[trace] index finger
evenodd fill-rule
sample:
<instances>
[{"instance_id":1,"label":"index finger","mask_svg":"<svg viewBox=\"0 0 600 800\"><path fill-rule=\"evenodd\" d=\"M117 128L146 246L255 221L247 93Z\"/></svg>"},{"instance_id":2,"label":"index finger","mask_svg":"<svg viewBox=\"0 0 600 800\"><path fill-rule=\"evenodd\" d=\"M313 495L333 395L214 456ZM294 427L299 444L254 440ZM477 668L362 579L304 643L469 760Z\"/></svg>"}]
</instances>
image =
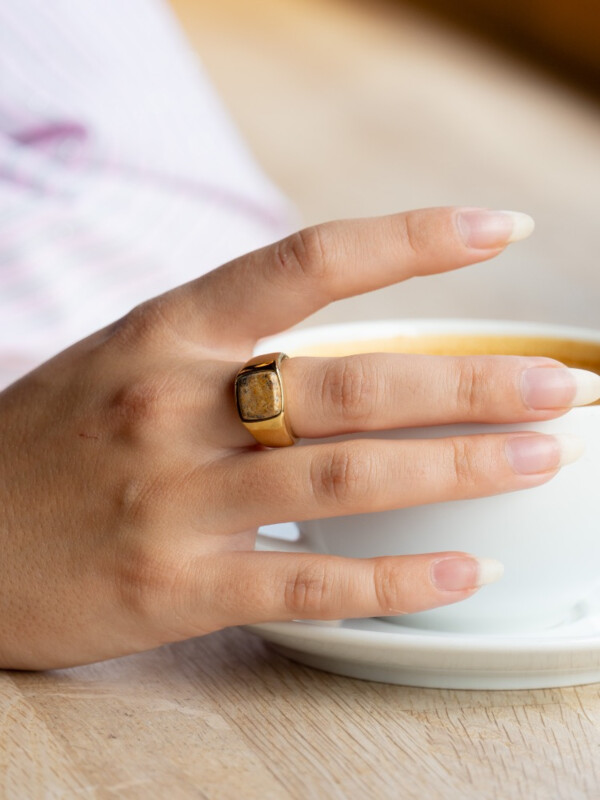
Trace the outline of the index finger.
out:
<instances>
[{"instance_id":1,"label":"index finger","mask_svg":"<svg viewBox=\"0 0 600 800\"><path fill-rule=\"evenodd\" d=\"M427 209L374 218L333 222L305 229L279 242L241 257L208 274L165 295L161 311L184 338L221 345L225 342L243 345L290 327L332 301L367 292L416 276L444 272L491 258L501 252L508 243L524 238L533 231L534 223L528 215L517 212L450 207Z\"/></svg>"}]
</instances>

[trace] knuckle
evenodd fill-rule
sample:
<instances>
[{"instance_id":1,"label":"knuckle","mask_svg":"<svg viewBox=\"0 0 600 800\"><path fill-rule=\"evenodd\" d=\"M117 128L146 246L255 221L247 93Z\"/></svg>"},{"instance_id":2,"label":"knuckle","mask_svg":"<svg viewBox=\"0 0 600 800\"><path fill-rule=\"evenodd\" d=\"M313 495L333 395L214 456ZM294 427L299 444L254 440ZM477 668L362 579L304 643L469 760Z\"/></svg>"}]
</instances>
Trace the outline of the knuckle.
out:
<instances>
[{"instance_id":1,"label":"knuckle","mask_svg":"<svg viewBox=\"0 0 600 800\"><path fill-rule=\"evenodd\" d=\"M414 212L407 212L401 218L400 234L404 248L410 255L417 257L421 255L426 246L426 240L423 234L419 215Z\"/></svg>"},{"instance_id":2,"label":"knuckle","mask_svg":"<svg viewBox=\"0 0 600 800\"><path fill-rule=\"evenodd\" d=\"M113 341L127 349L137 349L144 344L153 342L159 337L163 338L173 332L172 326L167 317L166 310L167 304L164 297L157 297L139 304L132 309L123 317L115 322L111 329L111 337Z\"/></svg>"},{"instance_id":3,"label":"knuckle","mask_svg":"<svg viewBox=\"0 0 600 800\"><path fill-rule=\"evenodd\" d=\"M369 487L372 483L372 474L374 470L373 460L365 448L361 447L355 442L345 442L335 446L323 458L318 460L312 482L313 488L317 496L317 501L333 502L336 506L349 510L360 503L363 498L369 495Z\"/></svg>"},{"instance_id":4,"label":"knuckle","mask_svg":"<svg viewBox=\"0 0 600 800\"><path fill-rule=\"evenodd\" d=\"M377 375L375 370L368 366L368 361L362 356L353 356L348 358L336 359L326 369L323 386L325 407L332 408L335 415L339 415L344 422L358 425L365 422L373 413L377 403Z\"/></svg>"},{"instance_id":5,"label":"knuckle","mask_svg":"<svg viewBox=\"0 0 600 800\"><path fill-rule=\"evenodd\" d=\"M379 610L384 615L392 613L397 614L405 612L401 607L400 597L402 582L402 574L401 569L398 565L393 563L389 559L383 558L374 560L373 573L373 588Z\"/></svg>"},{"instance_id":6,"label":"knuckle","mask_svg":"<svg viewBox=\"0 0 600 800\"><path fill-rule=\"evenodd\" d=\"M284 607L290 615L304 618L312 616L319 617L325 610L333 591L333 578L327 569L321 564L314 560L310 560L298 567L294 574L287 579L284 588Z\"/></svg>"},{"instance_id":7,"label":"knuckle","mask_svg":"<svg viewBox=\"0 0 600 800\"><path fill-rule=\"evenodd\" d=\"M121 481L116 494L116 513L121 523L120 527L128 532L113 571L121 604L126 609L145 618L157 620L166 608L172 607L179 595L179 588L184 584L189 560L180 558L171 540L156 534L168 529L173 523L174 498L178 497L183 479L181 475L166 471L146 470L144 474Z\"/></svg>"},{"instance_id":8,"label":"knuckle","mask_svg":"<svg viewBox=\"0 0 600 800\"><path fill-rule=\"evenodd\" d=\"M479 470L474 448L473 444L466 440L461 438L457 438L449 440L451 464L450 467L452 479L455 486L463 490L470 490L478 481Z\"/></svg>"},{"instance_id":9,"label":"knuckle","mask_svg":"<svg viewBox=\"0 0 600 800\"><path fill-rule=\"evenodd\" d=\"M483 409L485 388L486 382L483 368L475 361L471 359L461 359L458 363L458 367L456 375L456 404L458 411L462 413L466 412L469 416L476 415Z\"/></svg>"},{"instance_id":10,"label":"knuckle","mask_svg":"<svg viewBox=\"0 0 600 800\"><path fill-rule=\"evenodd\" d=\"M122 434L129 434L158 427L162 428L166 422L172 402L172 391L163 377L156 375L150 375L120 386L113 392L108 401L108 409L115 428Z\"/></svg>"},{"instance_id":11,"label":"knuckle","mask_svg":"<svg viewBox=\"0 0 600 800\"><path fill-rule=\"evenodd\" d=\"M168 554L165 549L151 547L146 544L130 548L126 555L120 561L116 574L118 596L122 607L132 615L148 620L157 620L171 602L180 583L182 565Z\"/></svg>"},{"instance_id":12,"label":"knuckle","mask_svg":"<svg viewBox=\"0 0 600 800\"><path fill-rule=\"evenodd\" d=\"M329 263L325 238L324 226L312 226L295 233L278 243L276 250L277 261L286 278L292 273L318 281L324 278L329 270Z\"/></svg>"}]
</instances>

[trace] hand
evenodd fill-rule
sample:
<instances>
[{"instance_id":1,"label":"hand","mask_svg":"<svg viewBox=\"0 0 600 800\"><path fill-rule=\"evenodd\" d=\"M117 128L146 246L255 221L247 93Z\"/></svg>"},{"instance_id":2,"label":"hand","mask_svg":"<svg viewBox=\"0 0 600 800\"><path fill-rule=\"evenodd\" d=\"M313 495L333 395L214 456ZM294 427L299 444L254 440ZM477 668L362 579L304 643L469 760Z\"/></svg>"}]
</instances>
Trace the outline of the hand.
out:
<instances>
[{"instance_id":1,"label":"hand","mask_svg":"<svg viewBox=\"0 0 600 800\"><path fill-rule=\"evenodd\" d=\"M0 666L31 669L60 667L105 659L243 623L301 618L330 619L416 611L468 598L485 578L475 557L460 552L358 560L320 555L253 552L256 530L261 524L367 511L527 488L550 480L565 458L560 441L550 436L513 434L423 441L354 441L270 450L259 448L237 418L232 391L234 377L258 338L285 329L331 301L412 277L450 270L494 256L523 229L523 218L474 210L434 209L376 219L326 224L240 258L203 277L135 308L130 314L51 359L0 395L1 460L0 465ZM282 365L290 419L296 435L316 438L344 432L463 421L512 422L546 419L564 412L577 397L574 374L550 360L517 357L443 358L381 355L333 359L292 358Z\"/></svg>"}]
</instances>

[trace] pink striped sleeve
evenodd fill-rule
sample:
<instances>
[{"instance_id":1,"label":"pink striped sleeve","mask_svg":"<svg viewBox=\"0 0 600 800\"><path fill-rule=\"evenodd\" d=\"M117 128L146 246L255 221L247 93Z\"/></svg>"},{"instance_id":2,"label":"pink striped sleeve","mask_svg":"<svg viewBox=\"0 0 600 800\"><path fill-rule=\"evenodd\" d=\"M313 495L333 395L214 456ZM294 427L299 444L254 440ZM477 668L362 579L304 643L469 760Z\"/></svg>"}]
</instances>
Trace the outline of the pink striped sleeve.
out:
<instances>
[{"instance_id":1,"label":"pink striped sleeve","mask_svg":"<svg viewBox=\"0 0 600 800\"><path fill-rule=\"evenodd\" d=\"M47 356L116 317L141 300L191 278L240 253L274 240L291 229L291 209L250 157L165 5L154 0L53 0L0 0L0 330L0 382L6 383Z\"/></svg>"}]
</instances>

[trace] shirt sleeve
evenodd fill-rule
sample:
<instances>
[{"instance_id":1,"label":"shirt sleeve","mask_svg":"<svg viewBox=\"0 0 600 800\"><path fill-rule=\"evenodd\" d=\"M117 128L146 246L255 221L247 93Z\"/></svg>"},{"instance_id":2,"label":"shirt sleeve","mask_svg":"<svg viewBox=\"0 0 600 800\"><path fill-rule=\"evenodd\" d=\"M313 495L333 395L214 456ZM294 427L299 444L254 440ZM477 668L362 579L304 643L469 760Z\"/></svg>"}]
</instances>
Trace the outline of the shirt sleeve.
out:
<instances>
[{"instance_id":1,"label":"shirt sleeve","mask_svg":"<svg viewBox=\"0 0 600 800\"><path fill-rule=\"evenodd\" d=\"M4 384L61 348L126 312L133 304L198 275L239 254L279 238L297 224L296 214L252 159L165 3L156 0L18 0L0 0L0 319L0 384Z\"/></svg>"}]
</instances>

